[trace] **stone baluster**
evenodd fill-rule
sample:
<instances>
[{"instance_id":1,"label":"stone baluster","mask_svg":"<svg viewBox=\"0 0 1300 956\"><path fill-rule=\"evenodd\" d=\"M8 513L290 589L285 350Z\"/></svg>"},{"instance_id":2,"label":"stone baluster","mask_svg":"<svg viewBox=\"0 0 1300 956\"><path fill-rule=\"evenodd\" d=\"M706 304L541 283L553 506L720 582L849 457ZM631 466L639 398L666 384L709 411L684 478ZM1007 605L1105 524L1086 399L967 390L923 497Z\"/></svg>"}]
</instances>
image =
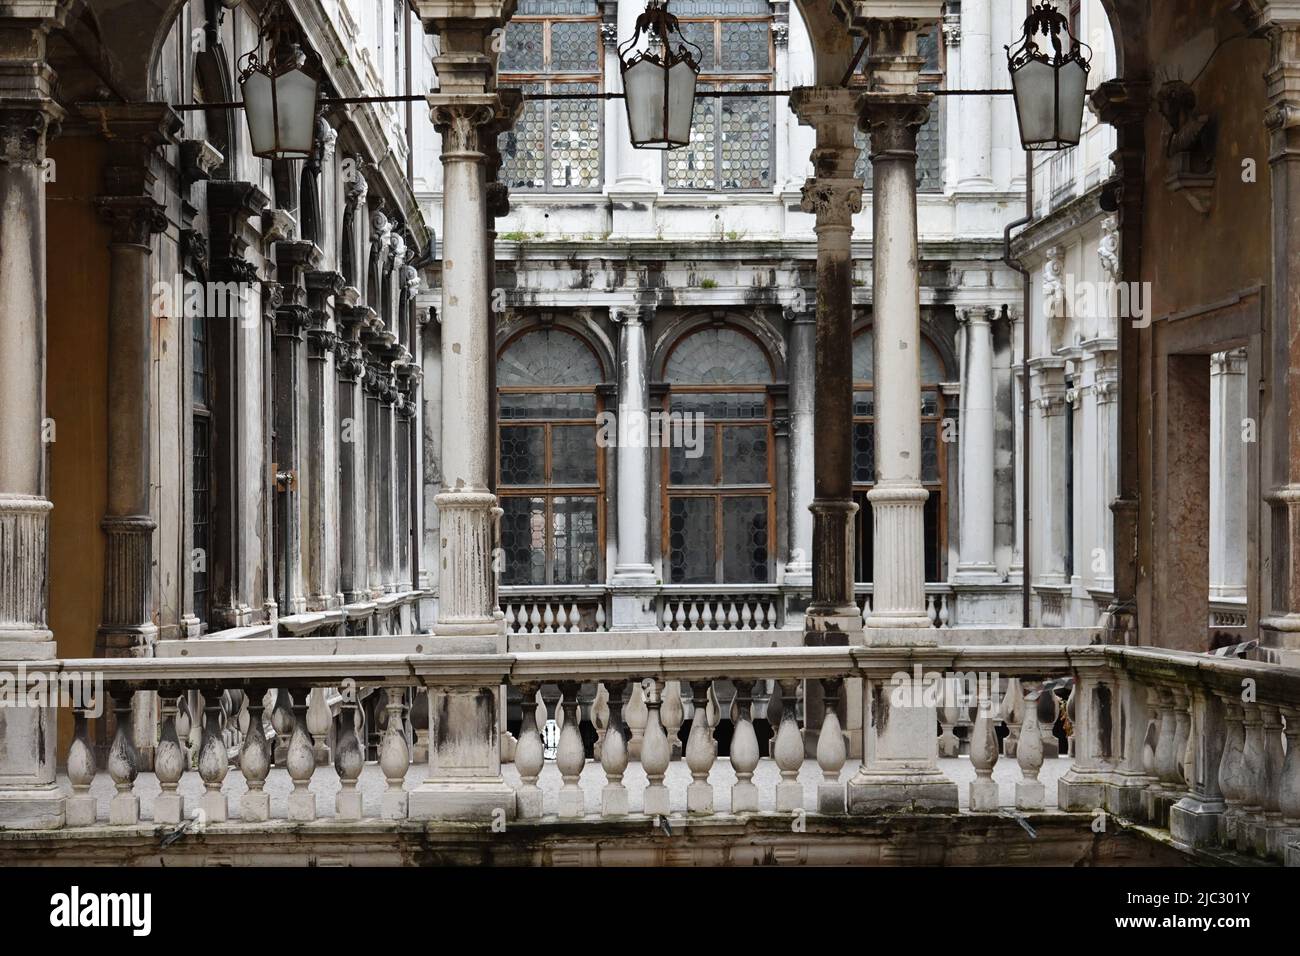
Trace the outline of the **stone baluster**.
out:
<instances>
[{"instance_id":1,"label":"stone baluster","mask_svg":"<svg viewBox=\"0 0 1300 956\"><path fill-rule=\"evenodd\" d=\"M287 757L289 738L294 726L294 719L292 709L292 698L287 688L280 688L275 691L276 696L271 715L271 725L275 733L273 763L283 765Z\"/></svg>"},{"instance_id":2,"label":"stone baluster","mask_svg":"<svg viewBox=\"0 0 1300 956\"><path fill-rule=\"evenodd\" d=\"M823 695L824 714L816 749L816 756L823 778L817 789L817 807L819 813L843 813L845 808L845 789L839 778L847 758L847 747L837 712L843 683L839 678L821 679Z\"/></svg>"},{"instance_id":3,"label":"stone baluster","mask_svg":"<svg viewBox=\"0 0 1300 956\"><path fill-rule=\"evenodd\" d=\"M579 779L585 764L585 751L579 727L580 721L578 697L580 686L579 682L567 681L559 684L561 694L560 703L564 717L555 764L562 774L563 783L559 795L559 815L563 818L581 818L585 812L584 794L579 784Z\"/></svg>"},{"instance_id":4,"label":"stone baluster","mask_svg":"<svg viewBox=\"0 0 1300 956\"><path fill-rule=\"evenodd\" d=\"M1188 769L1191 758L1190 747L1191 724L1189 707L1190 695L1184 687L1179 685L1171 688L1174 704L1174 744L1176 789L1183 792L1194 775Z\"/></svg>"},{"instance_id":5,"label":"stone baluster","mask_svg":"<svg viewBox=\"0 0 1300 956\"><path fill-rule=\"evenodd\" d=\"M602 791L602 815L606 817L626 816L629 812L628 792L622 781L628 764L627 747L623 727L623 697L628 682L620 680L610 682L607 687L608 695L608 722L601 753L601 764L608 780Z\"/></svg>"},{"instance_id":6,"label":"stone baluster","mask_svg":"<svg viewBox=\"0 0 1300 956\"><path fill-rule=\"evenodd\" d=\"M1015 807L1021 810L1042 810L1045 806L1045 787L1038 777L1044 759L1039 717L1038 698L1043 692L1041 680L1021 679L1020 684L1023 696L1022 716L1016 758L1024 778L1015 784Z\"/></svg>"},{"instance_id":7,"label":"stone baluster","mask_svg":"<svg viewBox=\"0 0 1300 956\"><path fill-rule=\"evenodd\" d=\"M204 694L204 719L203 734L199 752L198 769L205 786L205 791L200 800L200 808L208 823L225 822L228 817L228 806L226 797L221 791L229 766L229 762L221 726L221 694L213 689Z\"/></svg>"},{"instance_id":8,"label":"stone baluster","mask_svg":"<svg viewBox=\"0 0 1300 956\"><path fill-rule=\"evenodd\" d=\"M937 713L941 732L938 741L938 750L941 757L949 758L958 756L960 743L953 731L959 719L958 696L960 689L958 678L948 675L943 678L943 695Z\"/></svg>"},{"instance_id":9,"label":"stone baluster","mask_svg":"<svg viewBox=\"0 0 1300 956\"><path fill-rule=\"evenodd\" d=\"M314 756L318 766L328 766L331 761L326 739L332 722L332 716L326 701L326 689L322 687L314 687L308 695L308 705L306 713L306 727L312 738Z\"/></svg>"},{"instance_id":10,"label":"stone baluster","mask_svg":"<svg viewBox=\"0 0 1300 956\"><path fill-rule=\"evenodd\" d=\"M240 754L240 769L247 784L247 792L240 797L240 817L246 822L264 822L270 820L270 799L264 788L271 767L269 747L264 728L265 694L255 691L249 694L250 717Z\"/></svg>"},{"instance_id":11,"label":"stone baluster","mask_svg":"<svg viewBox=\"0 0 1300 956\"><path fill-rule=\"evenodd\" d=\"M797 779L804 757L804 745L796 718L796 698L799 681L795 679L783 679L779 681L783 698L789 705L783 708L780 725L774 742L773 755L780 772L781 779L776 788L776 810L781 811L791 811L803 808L803 788Z\"/></svg>"},{"instance_id":12,"label":"stone baluster","mask_svg":"<svg viewBox=\"0 0 1300 956\"><path fill-rule=\"evenodd\" d=\"M784 709L780 684L776 681L771 681L767 700L765 706L765 715L771 735L768 741L768 757L775 760L775 747Z\"/></svg>"},{"instance_id":13,"label":"stone baluster","mask_svg":"<svg viewBox=\"0 0 1300 956\"><path fill-rule=\"evenodd\" d=\"M641 683L633 683L627 706L625 710L626 720L630 735L628 747L630 760L640 760L643 742L648 719L648 710L643 689Z\"/></svg>"},{"instance_id":14,"label":"stone baluster","mask_svg":"<svg viewBox=\"0 0 1300 956\"><path fill-rule=\"evenodd\" d=\"M609 692L604 683L598 683L595 696L590 706L590 716L591 722L597 733L597 737L593 747L593 758L600 762L603 750L603 743L608 730L609 722Z\"/></svg>"},{"instance_id":15,"label":"stone baluster","mask_svg":"<svg viewBox=\"0 0 1300 956\"><path fill-rule=\"evenodd\" d=\"M1155 701L1159 716L1159 734L1155 750L1154 771L1160 782L1158 790L1152 790L1148 796L1147 818L1160 825L1165 824L1169 795L1179 787L1177 759L1173 694L1166 688L1155 688Z\"/></svg>"},{"instance_id":16,"label":"stone baluster","mask_svg":"<svg viewBox=\"0 0 1300 956\"><path fill-rule=\"evenodd\" d=\"M708 718L708 696L711 680L691 681L693 696L693 713L686 748L686 760L692 775L692 781L687 790L687 808L690 813L712 814L714 807L714 791L707 779L716 757L716 748Z\"/></svg>"},{"instance_id":17,"label":"stone baluster","mask_svg":"<svg viewBox=\"0 0 1300 956\"><path fill-rule=\"evenodd\" d=\"M989 688L986 680L979 683L980 692L970 738L970 760L976 774L976 779L970 783L969 798L969 807L972 812L995 812L1000 804L999 788L993 777L993 771L998 759L998 744L996 730L997 713L989 696Z\"/></svg>"},{"instance_id":18,"label":"stone baluster","mask_svg":"<svg viewBox=\"0 0 1300 956\"><path fill-rule=\"evenodd\" d=\"M730 760L737 779L731 790L731 813L754 812L759 810L759 791L752 778L761 757L757 738L751 718L753 680L737 680L735 704L737 715L730 747Z\"/></svg>"},{"instance_id":19,"label":"stone baluster","mask_svg":"<svg viewBox=\"0 0 1300 956\"><path fill-rule=\"evenodd\" d=\"M1280 708L1285 719L1286 751L1280 775L1278 803L1284 829L1277 837L1281 845L1300 840L1300 707L1286 706Z\"/></svg>"},{"instance_id":20,"label":"stone baluster","mask_svg":"<svg viewBox=\"0 0 1300 956\"><path fill-rule=\"evenodd\" d=\"M1227 807L1221 819L1219 838L1222 844L1229 845L1235 842L1236 830L1241 817L1244 798L1243 765L1243 755L1245 739L1242 704L1231 692L1219 695L1223 704L1226 729L1224 747L1218 770L1220 789Z\"/></svg>"},{"instance_id":21,"label":"stone baluster","mask_svg":"<svg viewBox=\"0 0 1300 956\"><path fill-rule=\"evenodd\" d=\"M1282 742L1282 713L1279 707L1261 702L1259 706L1263 728L1265 765L1263 798L1264 822L1256 833L1254 851L1258 856L1284 855L1286 845L1276 843L1278 832L1282 825L1282 816L1280 803L1282 771L1285 759Z\"/></svg>"},{"instance_id":22,"label":"stone baluster","mask_svg":"<svg viewBox=\"0 0 1300 956\"><path fill-rule=\"evenodd\" d=\"M385 820L404 820L408 814L408 796L403 785L410 763L404 716L404 688L390 687L386 689L387 728L380 746L379 762L387 784L382 800L382 815Z\"/></svg>"},{"instance_id":23,"label":"stone baluster","mask_svg":"<svg viewBox=\"0 0 1300 956\"><path fill-rule=\"evenodd\" d=\"M1002 744L1002 755L1010 758L1015 758L1020 736L1020 726L1023 715L1023 705L1022 690L1019 678L1012 677L1007 679L999 712L1000 719L1007 725L1008 733Z\"/></svg>"},{"instance_id":24,"label":"stone baluster","mask_svg":"<svg viewBox=\"0 0 1300 956\"><path fill-rule=\"evenodd\" d=\"M678 760L682 754L682 745L679 734L685 719L684 706L681 696L680 682L674 680L667 682L662 692L660 718L670 746L671 760Z\"/></svg>"},{"instance_id":25,"label":"stone baluster","mask_svg":"<svg viewBox=\"0 0 1300 956\"><path fill-rule=\"evenodd\" d=\"M138 758L133 741L132 714L132 695L123 689L111 699L116 723L116 731L108 756L108 771L115 784L117 792L110 802L109 821L110 825L133 825L139 822L139 799L133 792L133 784L138 774Z\"/></svg>"},{"instance_id":26,"label":"stone baluster","mask_svg":"<svg viewBox=\"0 0 1300 956\"><path fill-rule=\"evenodd\" d=\"M340 782L340 788L335 801L335 819L341 821L360 821L363 816L363 797L356 785L364 765L364 755L356 732L355 701L346 697L340 706L339 716L335 722L334 766Z\"/></svg>"},{"instance_id":27,"label":"stone baluster","mask_svg":"<svg viewBox=\"0 0 1300 956\"><path fill-rule=\"evenodd\" d=\"M153 818L156 823L177 825L183 820L183 800L178 791L178 784L187 766L187 757L179 741L176 724L177 699L160 695L163 722L159 742L154 755L154 772L160 782L161 792L154 802Z\"/></svg>"},{"instance_id":28,"label":"stone baluster","mask_svg":"<svg viewBox=\"0 0 1300 956\"><path fill-rule=\"evenodd\" d=\"M1244 737L1242 763L1242 819L1237 830L1235 842L1238 851L1245 851L1254 847L1256 831L1263 825L1265 795L1267 788L1267 769L1262 717L1259 704L1246 701L1243 705L1243 719Z\"/></svg>"},{"instance_id":29,"label":"stone baluster","mask_svg":"<svg viewBox=\"0 0 1300 956\"><path fill-rule=\"evenodd\" d=\"M646 696L647 718L641 753L641 763L648 780L643 799L643 811L646 815L655 816L667 815L670 811L669 792L663 781L671 759L671 746L662 726L660 713L662 702L660 695L663 682L648 678L644 685Z\"/></svg>"},{"instance_id":30,"label":"stone baluster","mask_svg":"<svg viewBox=\"0 0 1300 956\"><path fill-rule=\"evenodd\" d=\"M412 762L416 764L425 764L428 759L428 690L421 687L416 689L412 700L411 717L411 724L414 736L414 743L412 753Z\"/></svg>"},{"instance_id":31,"label":"stone baluster","mask_svg":"<svg viewBox=\"0 0 1300 956\"><path fill-rule=\"evenodd\" d=\"M72 795L67 798L65 806L65 822L68 827L94 825L97 818L97 801L89 792L97 771L94 750L89 740L86 710L79 709L74 712L74 736L67 758L67 774L72 786Z\"/></svg>"},{"instance_id":32,"label":"stone baluster","mask_svg":"<svg viewBox=\"0 0 1300 956\"><path fill-rule=\"evenodd\" d=\"M290 734L286 759L286 766L295 786L288 799L288 819L299 822L310 822L317 818L315 795L310 791L310 783L316 766L311 739L306 727L306 694L300 692L292 708L294 724Z\"/></svg>"},{"instance_id":33,"label":"stone baluster","mask_svg":"<svg viewBox=\"0 0 1300 956\"><path fill-rule=\"evenodd\" d=\"M197 749L193 739L193 735L196 729L195 724L191 717L190 706L190 692L184 692L177 698L176 707L176 720L175 724L179 742L185 755L187 768L193 768L196 764L195 756Z\"/></svg>"},{"instance_id":34,"label":"stone baluster","mask_svg":"<svg viewBox=\"0 0 1300 956\"><path fill-rule=\"evenodd\" d=\"M535 819L543 816L543 795L537 782L545 763L543 742L540 734L538 710L542 713L541 719L544 724L545 709L537 684L520 684L519 689L521 696L521 713L522 719L519 738L516 746L514 762L522 782L516 793L517 815L522 819Z\"/></svg>"}]
</instances>

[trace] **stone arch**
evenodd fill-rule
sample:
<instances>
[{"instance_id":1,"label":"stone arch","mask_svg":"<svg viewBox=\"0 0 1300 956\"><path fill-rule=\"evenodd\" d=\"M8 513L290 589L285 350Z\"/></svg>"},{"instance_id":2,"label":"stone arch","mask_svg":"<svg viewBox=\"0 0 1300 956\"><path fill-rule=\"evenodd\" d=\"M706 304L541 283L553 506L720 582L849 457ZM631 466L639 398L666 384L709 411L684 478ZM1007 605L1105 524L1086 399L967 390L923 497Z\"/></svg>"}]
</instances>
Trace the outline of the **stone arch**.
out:
<instances>
[{"instance_id":1,"label":"stone arch","mask_svg":"<svg viewBox=\"0 0 1300 956\"><path fill-rule=\"evenodd\" d=\"M497 385L587 386L604 384L607 379L605 363L601 359L598 348L579 330L568 324L531 323L512 334L499 346L497 356Z\"/></svg>"},{"instance_id":2,"label":"stone arch","mask_svg":"<svg viewBox=\"0 0 1300 956\"><path fill-rule=\"evenodd\" d=\"M668 322L654 342L652 367L655 380L665 380L667 364L674 349L694 333L709 326L734 328L753 339L764 354L771 369L771 382L783 382L786 378L784 337L759 314L744 314L730 310L719 310L706 313L685 314Z\"/></svg>"}]
</instances>

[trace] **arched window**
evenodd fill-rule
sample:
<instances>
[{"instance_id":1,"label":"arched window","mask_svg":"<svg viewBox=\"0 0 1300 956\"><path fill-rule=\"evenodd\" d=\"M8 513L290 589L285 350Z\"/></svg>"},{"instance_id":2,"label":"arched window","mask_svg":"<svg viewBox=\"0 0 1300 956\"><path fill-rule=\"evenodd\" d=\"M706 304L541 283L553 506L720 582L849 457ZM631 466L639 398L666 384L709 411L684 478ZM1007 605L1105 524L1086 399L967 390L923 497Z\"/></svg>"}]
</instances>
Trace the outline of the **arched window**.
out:
<instances>
[{"instance_id":1,"label":"arched window","mask_svg":"<svg viewBox=\"0 0 1300 956\"><path fill-rule=\"evenodd\" d=\"M943 580L943 560L946 544L946 457L942 452L941 431L944 408L940 384L946 380L945 366L935 347L923 336L921 340L921 410L922 422L921 481L930 493L924 507L925 559L925 581L934 582ZM855 580L863 583L873 581L873 522L867 493L875 483L874 404L873 380L874 376L872 330L868 327L855 335L853 351L854 392L853 459L854 499L858 505L856 536Z\"/></svg>"},{"instance_id":2,"label":"arched window","mask_svg":"<svg viewBox=\"0 0 1300 956\"><path fill-rule=\"evenodd\" d=\"M738 329L723 326L696 331L679 342L668 357L664 375L670 390L665 400L669 415L663 462L669 480L665 483L664 534L668 580L672 584L721 583L765 583L771 580L770 549L774 525L771 397L767 393L774 376L766 353L754 339Z\"/></svg>"},{"instance_id":3,"label":"arched window","mask_svg":"<svg viewBox=\"0 0 1300 956\"><path fill-rule=\"evenodd\" d=\"M501 531L504 561L501 583L507 585L569 585L598 583L601 579L601 555L603 548L603 510L604 456L596 440L601 401L596 389L604 380L603 368L593 350L576 334L557 328L531 330L513 339L500 352L497 368L499 411L498 493L502 510Z\"/></svg>"}]
</instances>

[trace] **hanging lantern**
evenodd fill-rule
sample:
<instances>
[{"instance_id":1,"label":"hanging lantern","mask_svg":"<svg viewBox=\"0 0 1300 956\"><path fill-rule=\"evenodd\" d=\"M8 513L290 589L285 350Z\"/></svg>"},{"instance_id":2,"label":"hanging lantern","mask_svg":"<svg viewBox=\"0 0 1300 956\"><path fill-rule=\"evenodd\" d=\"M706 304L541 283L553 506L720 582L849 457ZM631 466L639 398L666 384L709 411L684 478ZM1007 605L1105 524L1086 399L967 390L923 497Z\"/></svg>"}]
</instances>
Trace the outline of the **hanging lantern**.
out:
<instances>
[{"instance_id":1,"label":"hanging lantern","mask_svg":"<svg viewBox=\"0 0 1300 956\"><path fill-rule=\"evenodd\" d=\"M1016 45L1006 48L1022 144L1026 150L1058 150L1077 145L1080 140L1091 48L1077 39L1070 30L1067 17L1046 1L1033 8L1024 22L1022 36ZM1049 41L1053 50L1050 54L1043 49Z\"/></svg>"},{"instance_id":2,"label":"hanging lantern","mask_svg":"<svg viewBox=\"0 0 1300 956\"><path fill-rule=\"evenodd\" d=\"M635 148L671 149L689 144L696 84L703 52L681 34L677 18L668 12L667 1L651 0L646 9L638 18L634 33L618 50L631 140Z\"/></svg>"},{"instance_id":3,"label":"hanging lantern","mask_svg":"<svg viewBox=\"0 0 1300 956\"><path fill-rule=\"evenodd\" d=\"M307 159L315 148L317 105L321 81L320 61L316 54L304 51L296 28L280 0L274 0L261 21L256 47L240 57L240 84L253 154L268 159Z\"/></svg>"}]
</instances>

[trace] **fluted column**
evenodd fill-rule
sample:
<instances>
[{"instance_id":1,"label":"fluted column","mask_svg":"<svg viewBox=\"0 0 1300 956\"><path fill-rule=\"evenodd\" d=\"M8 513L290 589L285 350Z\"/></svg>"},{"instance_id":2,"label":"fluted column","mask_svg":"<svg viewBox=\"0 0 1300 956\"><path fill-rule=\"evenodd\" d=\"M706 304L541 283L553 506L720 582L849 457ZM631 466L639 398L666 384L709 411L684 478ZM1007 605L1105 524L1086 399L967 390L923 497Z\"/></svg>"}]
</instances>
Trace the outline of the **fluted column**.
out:
<instances>
[{"instance_id":1,"label":"fluted column","mask_svg":"<svg viewBox=\"0 0 1300 956\"><path fill-rule=\"evenodd\" d=\"M130 656L145 653L158 634L154 621L152 537L156 524L153 514L151 475L150 403L152 366L151 269L153 235L167 229L166 209L153 198L155 177L152 167L161 146L171 141L181 122L166 104L96 106L89 115L108 137L108 158L103 170L104 195L97 202L100 215L111 229L108 304L108 493L106 514L100 523L106 537L102 622L97 635L98 648L108 656Z\"/></svg>"},{"instance_id":2,"label":"fluted column","mask_svg":"<svg viewBox=\"0 0 1300 956\"><path fill-rule=\"evenodd\" d=\"M857 508L852 499L851 433L852 429L852 216L862 209L862 182L853 176L857 152L853 136L859 93L839 87L802 87L793 92L789 103L803 124L815 127L818 143L811 156L815 175L803 186L801 207L816 216L817 256L817 292L814 415L822 439L814 464L812 599L805 622L806 644L853 643L860 632L860 617L853 594L853 527Z\"/></svg>"},{"instance_id":3,"label":"fluted column","mask_svg":"<svg viewBox=\"0 0 1300 956\"><path fill-rule=\"evenodd\" d=\"M645 311L635 306L612 310L621 327L618 362L617 453L617 558L612 581L616 589L613 599L613 626L617 628L654 627L654 611L648 591L654 587L656 579L649 552L650 495L649 482L651 459L648 425L649 401Z\"/></svg>"},{"instance_id":4,"label":"fluted column","mask_svg":"<svg viewBox=\"0 0 1300 956\"><path fill-rule=\"evenodd\" d=\"M994 451L995 439L992 322L996 313L992 308L978 307L962 310L958 317L965 323L964 345L965 354L960 436L960 555L956 575L958 581L974 583L999 581L994 562Z\"/></svg>"},{"instance_id":5,"label":"fluted column","mask_svg":"<svg viewBox=\"0 0 1300 956\"><path fill-rule=\"evenodd\" d=\"M56 657L53 635L48 626L48 527L51 504L46 498L45 451L42 428L45 415L46 320L46 210L44 176L47 133L63 116L51 93L56 78L45 60L47 31L59 25L62 17L48 16L26 20L6 20L0 27L0 281L4 307L0 317L0 509L0 660L36 660ZM0 827L56 828L64 824L64 796L55 782L56 721L53 709L5 708L0 759Z\"/></svg>"},{"instance_id":6,"label":"fluted column","mask_svg":"<svg viewBox=\"0 0 1300 956\"><path fill-rule=\"evenodd\" d=\"M924 506L928 493L921 483L919 250L916 205L916 141L933 96L915 91L922 60L916 53L916 20L874 21L869 40L872 51L869 60L874 92L864 94L860 125L870 136L873 182L873 307L876 458L876 483L869 493L875 530L873 538L875 579L869 627L929 627L924 590Z\"/></svg>"},{"instance_id":7,"label":"fluted column","mask_svg":"<svg viewBox=\"0 0 1300 956\"><path fill-rule=\"evenodd\" d=\"M789 414L788 547L784 584L799 587L810 587L812 578L813 528L811 508L814 496L815 443L815 396L816 328L815 315L808 313L792 313L790 318L788 375L789 387Z\"/></svg>"},{"instance_id":8,"label":"fluted column","mask_svg":"<svg viewBox=\"0 0 1300 956\"><path fill-rule=\"evenodd\" d=\"M1270 339L1263 348L1277 359L1268 364L1261 428L1261 483L1268 506L1266 526L1260 529L1261 553L1267 557L1260 577L1261 629L1281 632L1274 639L1277 644L1293 646L1300 626L1300 377L1291 370L1300 367L1300 337L1293 333L1300 321L1300 177L1300 10L1288 3L1263 3L1249 8L1258 11L1258 21L1248 25L1270 41L1269 67L1265 75L1269 103L1262 120L1269 133L1270 188L1272 195L1272 263Z\"/></svg>"},{"instance_id":9,"label":"fluted column","mask_svg":"<svg viewBox=\"0 0 1300 956\"><path fill-rule=\"evenodd\" d=\"M340 272L314 271L307 274L310 325L307 331L307 358L308 362L304 466L302 480L305 501L307 604L309 610L323 610L341 604L337 565L338 495L336 444L327 440L327 423L337 398L337 390L332 387L331 365L338 340L337 325L331 322L325 299L336 296L342 298L344 278Z\"/></svg>"}]
</instances>

